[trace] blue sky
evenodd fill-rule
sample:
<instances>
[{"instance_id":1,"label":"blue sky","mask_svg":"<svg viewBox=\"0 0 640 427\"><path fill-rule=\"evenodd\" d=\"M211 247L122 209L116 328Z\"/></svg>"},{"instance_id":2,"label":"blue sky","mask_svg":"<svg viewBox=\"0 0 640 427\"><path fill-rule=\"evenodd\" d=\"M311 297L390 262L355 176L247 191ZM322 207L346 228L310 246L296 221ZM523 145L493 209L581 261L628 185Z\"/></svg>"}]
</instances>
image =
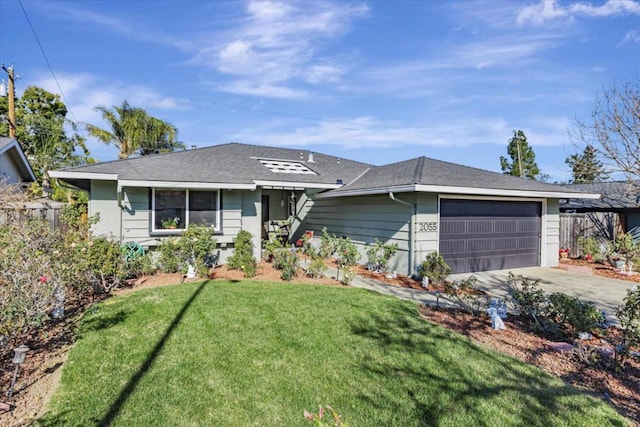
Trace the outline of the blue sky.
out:
<instances>
[{"instance_id":1,"label":"blue sky","mask_svg":"<svg viewBox=\"0 0 640 427\"><path fill-rule=\"evenodd\" d=\"M63 92L73 120L102 125L95 105L120 105L124 99L175 125L187 146L205 146L233 142L300 148L376 164L384 164L424 156L500 172L500 159L514 130L523 129L535 151L540 169L554 180L568 180L570 173L563 160L577 150L567 131L577 118L588 119L598 93L611 85L640 75L640 1L340 1L73 1L22 1ZM29 85L38 85L58 94L58 89L17 0L0 0L0 62L16 68L18 95ZM87 141L93 156L103 161L117 158L116 149L91 140Z\"/></svg>"}]
</instances>

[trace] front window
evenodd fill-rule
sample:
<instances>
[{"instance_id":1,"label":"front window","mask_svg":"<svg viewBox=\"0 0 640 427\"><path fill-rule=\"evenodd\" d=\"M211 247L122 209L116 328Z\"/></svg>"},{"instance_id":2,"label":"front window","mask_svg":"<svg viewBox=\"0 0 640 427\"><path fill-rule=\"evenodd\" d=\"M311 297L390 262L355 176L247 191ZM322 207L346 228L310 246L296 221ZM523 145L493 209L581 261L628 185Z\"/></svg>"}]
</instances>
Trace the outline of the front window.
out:
<instances>
[{"instance_id":1,"label":"front window","mask_svg":"<svg viewBox=\"0 0 640 427\"><path fill-rule=\"evenodd\" d=\"M152 206L153 212L153 231L185 230L190 224L195 224L211 226L218 230L220 225L219 196L219 191L153 189L153 195Z\"/></svg>"}]
</instances>

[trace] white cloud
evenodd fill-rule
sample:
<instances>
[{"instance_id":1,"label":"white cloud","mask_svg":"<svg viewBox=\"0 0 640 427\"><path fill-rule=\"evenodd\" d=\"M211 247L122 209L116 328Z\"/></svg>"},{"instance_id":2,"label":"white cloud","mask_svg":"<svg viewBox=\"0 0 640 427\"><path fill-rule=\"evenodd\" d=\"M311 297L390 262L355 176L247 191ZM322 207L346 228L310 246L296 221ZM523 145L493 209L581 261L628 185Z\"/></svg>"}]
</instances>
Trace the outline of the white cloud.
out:
<instances>
[{"instance_id":1,"label":"white cloud","mask_svg":"<svg viewBox=\"0 0 640 427\"><path fill-rule=\"evenodd\" d=\"M114 32L132 37L139 40L156 43L179 48L187 49L192 44L186 39L178 38L171 34L160 31L155 27L148 27L142 22L138 21L134 22L111 15L96 12L80 7L78 2L69 3L61 1L51 2L34 2L33 5L37 6L40 11L46 13L52 17L88 24L104 27Z\"/></svg>"},{"instance_id":2,"label":"white cloud","mask_svg":"<svg viewBox=\"0 0 640 427\"><path fill-rule=\"evenodd\" d=\"M476 117L454 118L441 118L429 120L429 125L414 126L379 120L368 116L339 120L331 122L324 122L316 126L293 127L291 131L279 131L273 128L273 123L263 128L255 127L228 135L232 140L274 146L292 146L332 145L347 149L366 147L372 149L378 148L420 146L434 146L458 148L481 144L492 144L506 146L513 131L518 126L499 118ZM562 146L566 141L568 120L546 117L539 117L529 121L531 127L523 129L531 144L538 146ZM282 124L286 129L292 126Z\"/></svg>"},{"instance_id":3,"label":"white cloud","mask_svg":"<svg viewBox=\"0 0 640 427\"><path fill-rule=\"evenodd\" d=\"M538 4L525 7L518 13L516 20L517 24L522 26L527 24L540 25L546 21L564 18L571 20L579 16L600 17L605 17L619 15L640 15L640 3L632 0L608 0L603 4L598 6L585 2L577 2L569 4L565 6L558 4L556 0L541 0Z\"/></svg>"},{"instance_id":4,"label":"white cloud","mask_svg":"<svg viewBox=\"0 0 640 427\"><path fill-rule=\"evenodd\" d=\"M230 83L217 86L218 89L222 91L240 95L245 95L258 96L270 98L293 99L303 98L307 93L306 91L294 89L283 85L274 85L267 83L254 82L246 80L238 80Z\"/></svg>"},{"instance_id":5,"label":"white cloud","mask_svg":"<svg viewBox=\"0 0 640 427\"><path fill-rule=\"evenodd\" d=\"M621 42L621 44L632 43L640 43L640 32L636 30L629 30L625 35L625 36Z\"/></svg>"},{"instance_id":6,"label":"white cloud","mask_svg":"<svg viewBox=\"0 0 640 427\"><path fill-rule=\"evenodd\" d=\"M317 57L323 41L337 37L348 30L353 19L367 13L367 6L316 1L306 2L249 1L247 5L245 18L231 28L212 37L220 42L203 42L191 62L213 68L220 72L243 80L220 86L222 90L248 95L284 97L298 97L309 92L298 89L283 90L297 81L318 84L338 81L343 72L343 67L335 60Z\"/></svg>"}]
</instances>

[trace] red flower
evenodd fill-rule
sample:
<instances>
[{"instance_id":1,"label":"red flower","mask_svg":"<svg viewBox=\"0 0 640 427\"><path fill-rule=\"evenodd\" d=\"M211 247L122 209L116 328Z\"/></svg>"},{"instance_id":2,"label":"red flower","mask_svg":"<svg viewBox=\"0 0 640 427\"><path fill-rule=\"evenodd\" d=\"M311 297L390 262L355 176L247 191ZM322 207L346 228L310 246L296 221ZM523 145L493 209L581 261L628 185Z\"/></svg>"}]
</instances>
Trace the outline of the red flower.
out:
<instances>
[{"instance_id":1,"label":"red flower","mask_svg":"<svg viewBox=\"0 0 640 427\"><path fill-rule=\"evenodd\" d=\"M39 281L43 283L47 281L47 277L45 276L40 276Z\"/></svg>"}]
</instances>

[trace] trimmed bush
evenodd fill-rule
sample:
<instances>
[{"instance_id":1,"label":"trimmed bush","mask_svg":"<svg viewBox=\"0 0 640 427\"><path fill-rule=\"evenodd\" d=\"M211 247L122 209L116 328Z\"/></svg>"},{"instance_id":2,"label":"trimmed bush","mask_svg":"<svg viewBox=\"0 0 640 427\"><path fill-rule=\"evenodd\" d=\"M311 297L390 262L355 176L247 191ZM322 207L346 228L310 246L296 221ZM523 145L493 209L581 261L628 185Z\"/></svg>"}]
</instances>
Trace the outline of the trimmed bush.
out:
<instances>
[{"instance_id":1,"label":"trimmed bush","mask_svg":"<svg viewBox=\"0 0 640 427\"><path fill-rule=\"evenodd\" d=\"M257 265L253 253L254 252L253 237L251 233L245 230L241 230L236 237L234 244L234 252L232 256L228 258L227 263L228 267L232 269L243 271L244 277L252 277L256 275Z\"/></svg>"},{"instance_id":2,"label":"trimmed bush","mask_svg":"<svg viewBox=\"0 0 640 427\"><path fill-rule=\"evenodd\" d=\"M451 269L445 261L441 254L433 252L426 256L426 259L418 267L417 272L421 279L427 277L435 284L442 284L446 278L451 273Z\"/></svg>"}]
</instances>

